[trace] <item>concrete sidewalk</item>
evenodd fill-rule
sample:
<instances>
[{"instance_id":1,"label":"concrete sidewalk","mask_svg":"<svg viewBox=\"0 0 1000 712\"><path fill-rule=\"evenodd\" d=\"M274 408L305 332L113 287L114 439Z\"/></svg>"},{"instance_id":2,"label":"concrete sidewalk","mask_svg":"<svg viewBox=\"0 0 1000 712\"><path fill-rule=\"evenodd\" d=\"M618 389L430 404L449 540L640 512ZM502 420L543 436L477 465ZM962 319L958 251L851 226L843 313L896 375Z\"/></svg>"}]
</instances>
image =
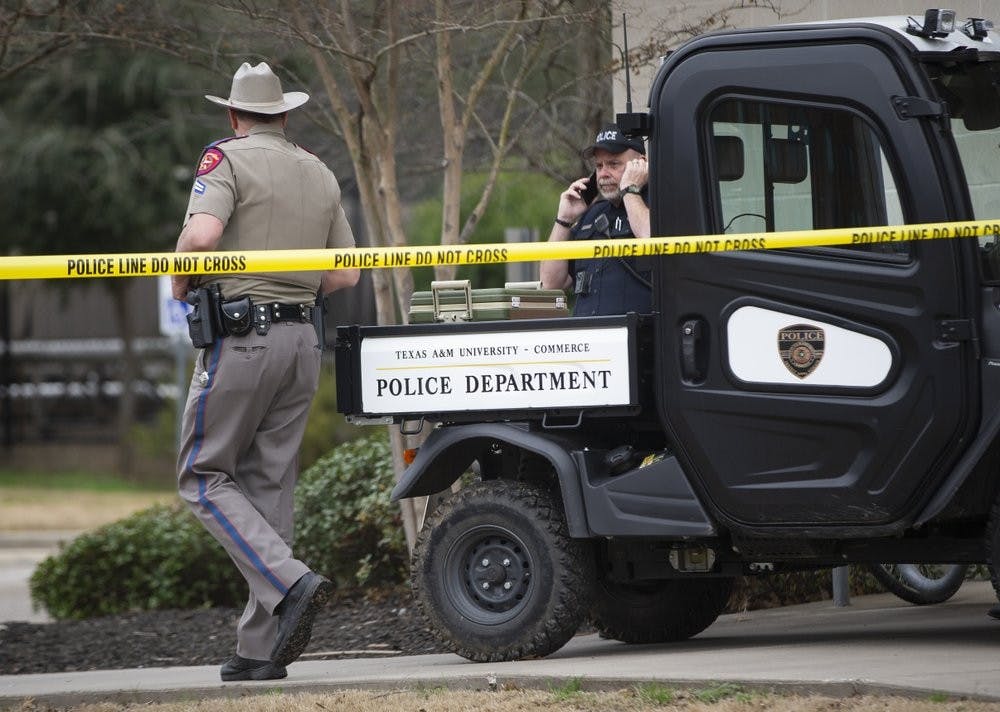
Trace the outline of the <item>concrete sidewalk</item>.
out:
<instances>
[{"instance_id":1,"label":"concrete sidewalk","mask_svg":"<svg viewBox=\"0 0 1000 712\"><path fill-rule=\"evenodd\" d=\"M0 621L47 622L51 620L44 610L37 611L32 608L30 600L28 581L38 563L51 554L57 551L60 543L67 543L81 532L75 531L0 531Z\"/></svg>"},{"instance_id":2,"label":"concrete sidewalk","mask_svg":"<svg viewBox=\"0 0 1000 712\"><path fill-rule=\"evenodd\" d=\"M372 659L309 661L293 663L286 680L254 683L220 683L217 666L0 676L0 703L9 705L30 697L50 705L66 705L89 701L137 702L194 697L235 696L274 691L314 691L350 687L391 688L422 685L443 685L487 689L489 676L496 676L496 683L545 688L559 680L582 678L585 687L624 686L636 681L656 681L678 685L728 681L745 685L843 696L863 692L886 692L921 697L934 692L980 699L1000 700L1000 624L985 615L995 598L989 582L969 582L946 604L924 607L911 606L888 594L855 598L848 608L836 608L827 602L723 616L704 633L687 642L665 645L633 646L600 639L597 635L578 636L557 653L544 659L496 664L474 664L450 654Z\"/></svg>"}]
</instances>

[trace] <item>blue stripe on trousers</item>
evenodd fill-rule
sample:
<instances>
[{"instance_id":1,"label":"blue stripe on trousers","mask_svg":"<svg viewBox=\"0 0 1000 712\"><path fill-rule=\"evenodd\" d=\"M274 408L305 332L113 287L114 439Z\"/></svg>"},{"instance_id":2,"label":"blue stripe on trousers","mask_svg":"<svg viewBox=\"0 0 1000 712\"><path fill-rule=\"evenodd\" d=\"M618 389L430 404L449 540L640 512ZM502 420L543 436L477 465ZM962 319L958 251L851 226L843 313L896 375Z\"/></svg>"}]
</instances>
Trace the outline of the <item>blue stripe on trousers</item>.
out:
<instances>
[{"instance_id":1,"label":"blue stripe on trousers","mask_svg":"<svg viewBox=\"0 0 1000 712\"><path fill-rule=\"evenodd\" d=\"M206 495L206 480L203 474L198 473L199 503L207 509L229 536L244 553L257 571L269 581L283 595L287 594L288 588L267 566L246 540L240 534L232 523ZM207 401L215 381L215 376L222 351L222 339L217 339L213 347L206 371L208 383L200 395L196 408L192 450L185 465L185 471L194 472L194 463L204 441L205 430L204 417Z\"/></svg>"}]
</instances>

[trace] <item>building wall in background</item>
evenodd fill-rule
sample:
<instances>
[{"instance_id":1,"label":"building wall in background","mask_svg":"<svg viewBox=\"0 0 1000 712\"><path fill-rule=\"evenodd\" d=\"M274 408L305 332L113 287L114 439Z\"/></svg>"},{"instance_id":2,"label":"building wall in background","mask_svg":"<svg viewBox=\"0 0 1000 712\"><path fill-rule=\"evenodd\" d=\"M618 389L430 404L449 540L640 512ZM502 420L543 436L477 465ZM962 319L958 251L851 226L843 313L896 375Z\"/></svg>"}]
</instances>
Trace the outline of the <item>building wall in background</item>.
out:
<instances>
[{"instance_id":1,"label":"building wall in background","mask_svg":"<svg viewBox=\"0 0 1000 712\"><path fill-rule=\"evenodd\" d=\"M774 0L773 5L779 9L777 13L768 8L757 7L733 10L728 15L728 28L746 28L871 16L911 15L919 21L928 7L943 7L956 10L958 18L976 17L992 19L1000 26L1000 0L953 0L941 5L910 0L882 0L876 4L869 0ZM683 28L698 27L705 18L734 3L721 0L687 0L679 3L656 0L613 0L614 36L618 48L622 46L621 14L626 13L629 47L637 47L652 35L665 35L669 32L681 32L670 48L676 48L691 35L682 33ZM645 111L648 105L648 94L658 68L654 64L632 72L632 111ZM625 75L619 71L614 83L614 113L625 112Z\"/></svg>"}]
</instances>

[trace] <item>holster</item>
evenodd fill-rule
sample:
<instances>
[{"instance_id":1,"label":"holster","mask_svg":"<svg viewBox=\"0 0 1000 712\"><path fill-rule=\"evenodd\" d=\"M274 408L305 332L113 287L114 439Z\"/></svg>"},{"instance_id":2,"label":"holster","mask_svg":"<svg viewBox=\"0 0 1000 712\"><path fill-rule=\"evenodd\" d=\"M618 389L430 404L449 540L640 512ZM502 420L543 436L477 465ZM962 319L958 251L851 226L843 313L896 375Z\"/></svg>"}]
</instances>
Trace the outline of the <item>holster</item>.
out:
<instances>
[{"instance_id":1,"label":"holster","mask_svg":"<svg viewBox=\"0 0 1000 712\"><path fill-rule=\"evenodd\" d=\"M218 284L212 284L189 291L186 301L195 308L187 316L189 335L195 348L201 349L212 345L219 338L225 335L220 310L222 301L220 288Z\"/></svg>"}]
</instances>

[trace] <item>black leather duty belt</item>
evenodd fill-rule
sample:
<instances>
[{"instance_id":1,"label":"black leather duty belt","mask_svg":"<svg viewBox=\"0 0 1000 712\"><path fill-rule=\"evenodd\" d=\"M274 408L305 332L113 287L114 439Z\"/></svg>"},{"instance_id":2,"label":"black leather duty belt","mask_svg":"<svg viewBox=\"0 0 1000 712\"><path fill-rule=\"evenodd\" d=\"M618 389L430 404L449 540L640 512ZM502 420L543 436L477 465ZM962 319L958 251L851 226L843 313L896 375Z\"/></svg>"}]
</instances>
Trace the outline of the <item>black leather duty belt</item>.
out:
<instances>
[{"instance_id":1,"label":"black leather duty belt","mask_svg":"<svg viewBox=\"0 0 1000 712\"><path fill-rule=\"evenodd\" d=\"M312 321L314 307L309 304L284 304L276 302L266 303L257 303L247 296L239 299L222 302L220 309L220 317L223 335L243 336L253 329L262 336L267 334L272 323L286 321L308 323Z\"/></svg>"},{"instance_id":2,"label":"black leather duty belt","mask_svg":"<svg viewBox=\"0 0 1000 712\"><path fill-rule=\"evenodd\" d=\"M311 322L313 305L304 304L285 304L274 302L276 303L253 304L253 319L255 324L282 321L295 321L307 323Z\"/></svg>"},{"instance_id":3,"label":"black leather duty belt","mask_svg":"<svg viewBox=\"0 0 1000 712\"><path fill-rule=\"evenodd\" d=\"M272 323L285 321L311 323L313 305L301 304L263 303L252 302L253 327L258 334L263 336L267 334Z\"/></svg>"}]
</instances>

